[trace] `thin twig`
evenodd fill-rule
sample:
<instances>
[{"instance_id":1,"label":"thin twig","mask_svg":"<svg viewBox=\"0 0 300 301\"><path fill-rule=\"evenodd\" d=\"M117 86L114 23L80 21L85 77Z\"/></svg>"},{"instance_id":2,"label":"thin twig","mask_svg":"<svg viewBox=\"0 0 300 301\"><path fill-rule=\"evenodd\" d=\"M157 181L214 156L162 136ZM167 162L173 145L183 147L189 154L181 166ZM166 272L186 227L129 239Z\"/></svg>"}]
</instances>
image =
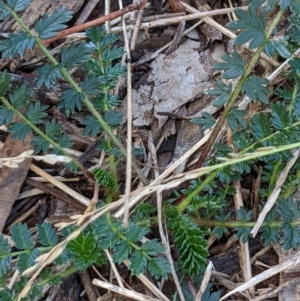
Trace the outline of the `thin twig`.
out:
<instances>
[{"instance_id":1,"label":"thin twig","mask_svg":"<svg viewBox=\"0 0 300 301\"><path fill-rule=\"evenodd\" d=\"M122 9L112 13L106 16L101 17L92 21L76 26L67 29L60 32L53 38L42 41L44 45L47 45L59 39L61 39L65 37L70 34L83 31L87 29L88 28L94 27L104 23L105 22L114 19L127 13L131 11L136 10L142 9L145 7L147 0L140 0L137 4L133 4L129 5Z\"/></svg>"},{"instance_id":2,"label":"thin twig","mask_svg":"<svg viewBox=\"0 0 300 301\"><path fill-rule=\"evenodd\" d=\"M129 212L129 199L131 190L132 180L132 122L132 85L131 62L131 57L128 38L126 30L125 20L122 18L123 33L127 58L128 61L127 66L127 146L127 155L126 170L125 193L124 197L125 199L124 205L125 209L123 220L123 226L126 227L128 226ZM122 6L122 2L123 1L119 0L119 5L121 9Z\"/></svg>"}]
</instances>

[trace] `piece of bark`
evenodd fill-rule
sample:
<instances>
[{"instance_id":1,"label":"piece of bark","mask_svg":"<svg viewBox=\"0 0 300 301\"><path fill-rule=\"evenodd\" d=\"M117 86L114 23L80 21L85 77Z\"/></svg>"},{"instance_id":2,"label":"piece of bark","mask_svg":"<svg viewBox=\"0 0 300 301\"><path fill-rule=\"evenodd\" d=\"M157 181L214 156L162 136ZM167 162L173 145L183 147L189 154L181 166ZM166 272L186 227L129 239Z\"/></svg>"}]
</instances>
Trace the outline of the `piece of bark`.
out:
<instances>
[{"instance_id":1,"label":"piece of bark","mask_svg":"<svg viewBox=\"0 0 300 301\"><path fill-rule=\"evenodd\" d=\"M10 168L5 166L0 169L0 229L2 233L6 221L9 215L10 215L11 209L18 195L22 185L27 175L29 167L31 163L32 159L27 159L20 163L18 168ZM30 143L32 140L32 135L27 135L23 141L18 139L14 140L11 139L12 134L10 134L6 140L3 148L0 152L0 157L3 158L15 157L21 154L22 152L33 149L33 147Z\"/></svg>"}]
</instances>

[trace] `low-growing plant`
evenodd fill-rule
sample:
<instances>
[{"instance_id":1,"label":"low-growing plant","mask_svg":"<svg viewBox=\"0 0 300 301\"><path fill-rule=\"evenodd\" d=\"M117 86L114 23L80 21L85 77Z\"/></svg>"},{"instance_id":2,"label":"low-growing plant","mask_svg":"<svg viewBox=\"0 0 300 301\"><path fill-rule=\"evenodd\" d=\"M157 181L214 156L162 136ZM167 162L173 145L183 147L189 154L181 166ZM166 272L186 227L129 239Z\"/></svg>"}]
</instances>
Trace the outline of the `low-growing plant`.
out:
<instances>
[{"instance_id":1,"label":"low-growing plant","mask_svg":"<svg viewBox=\"0 0 300 301\"><path fill-rule=\"evenodd\" d=\"M217 81L216 88L207 91L208 94L217 95L212 105L225 108L218 120L207 112L203 112L202 117L191 120L204 130L214 127L196 166L202 168L177 184L193 179L185 189L178 190L175 194L177 202L166 202L162 213L178 253L180 273L196 279L205 269L208 255L207 236L215 233L219 239L233 230L243 242L248 241L255 223L251 208L239 208L233 218L224 210L236 191L233 183L241 180L255 170L262 170L260 197L261 209L274 190L280 174L293 156L292 149L300 146L300 101L299 82L300 59L291 55L300 45L300 2L295 0L252 0L249 6L249 13L239 9L234 10L238 20L230 22L227 28L240 31L235 40L236 46L249 42L249 49L255 51L248 65L237 52L222 55L223 61L214 65L214 69L222 71L222 80ZM22 55L38 46L50 62L36 70L38 86L44 85L48 88L62 78L71 85L60 97L59 107L68 117L76 111L87 110L86 116L82 123L85 135L97 137L104 133L100 147L109 157L109 170L95 169L93 175L106 191L105 204L94 212L86 214L75 223L58 232L49 224L37 225L36 239L26 225L13 225L10 234L15 246L10 245L7 239L0 235L0 281L1 285L0 300L15 300L21 297L31 300L42 294L41 289L45 283L52 285L60 283L62 278L80 270L84 270L92 265L101 266L106 263L106 251L109 250L115 263L120 264L127 259L133 276L148 270L154 278L167 277L170 272L170 266L164 256L165 248L157 239L149 239L150 228L157 223L157 214L154 207L148 204L140 204L136 209L127 228L123 227L122 222L108 213L109 204L119 198L119 185L116 175L116 164L127 154L114 130L119 128L123 115L116 109L121 101L112 91L121 76L125 75L125 68L117 62L124 53L124 49L113 45L117 38L115 34L107 34L102 26L86 30L87 41L64 46L58 59L54 58L41 41L54 37L72 17L64 8L36 21L33 34L16 13L26 9L30 1L8 0L6 4L0 0L1 20L11 15L23 29L17 33L9 35L9 39L0 43L1 58L12 58ZM51 152L61 155L68 155L63 149L72 145L72 139L62 132L62 126L54 119L45 121L48 107L30 100L31 90L24 85L11 90L9 73L3 72L0 78L0 125L6 124L14 139L22 139L32 131L35 136L32 142L36 153L47 153L51 144ZM295 201L290 197L298 188L300 180L299 159L290 170L277 201L260 227L261 237L265 244L280 243L286 249L297 248L300 243L299 200ZM249 117L248 111L238 108L237 101L243 94L254 102L259 102L266 107L272 94L269 80L255 74L254 69L263 51L270 57L277 55L284 59L290 59L286 77L290 81L292 89L282 88L274 92L277 100L270 105L267 112L257 113ZM291 27L285 35L277 37L277 27L288 7L291 13L290 19ZM229 144L216 143L217 135L226 122L233 133ZM86 73L81 83L75 83L68 70L82 64ZM23 274L11 288L5 288L9 278L16 270ZM72 163L67 166L75 172L78 167L84 169L76 159L72 158ZM219 293L210 295L207 290L204 300L217 300ZM34 284L26 274L31 270L37 271ZM275 10L277 14L267 26L267 15ZM133 163L133 167L145 182L137 166ZM239 79L234 87L230 79ZM56 266L61 266L60 272L53 272ZM19 117L19 121L12 121L14 115ZM213 154L207 156L213 146ZM46 257L52 259L44 264Z\"/></svg>"}]
</instances>

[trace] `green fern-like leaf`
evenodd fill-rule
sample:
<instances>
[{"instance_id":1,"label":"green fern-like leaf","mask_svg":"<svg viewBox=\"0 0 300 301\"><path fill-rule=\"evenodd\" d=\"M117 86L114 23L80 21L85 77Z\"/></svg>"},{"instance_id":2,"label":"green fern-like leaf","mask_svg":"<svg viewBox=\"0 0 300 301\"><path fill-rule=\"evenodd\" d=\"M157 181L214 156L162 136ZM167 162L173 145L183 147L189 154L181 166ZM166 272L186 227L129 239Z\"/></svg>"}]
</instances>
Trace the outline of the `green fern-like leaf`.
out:
<instances>
[{"instance_id":1,"label":"green fern-like leaf","mask_svg":"<svg viewBox=\"0 0 300 301\"><path fill-rule=\"evenodd\" d=\"M15 247L19 250L31 250L33 249L35 244L34 242L34 238L31 231L29 230L27 225L25 224L14 224L10 230L12 238L15 244Z\"/></svg>"},{"instance_id":2,"label":"green fern-like leaf","mask_svg":"<svg viewBox=\"0 0 300 301\"><path fill-rule=\"evenodd\" d=\"M72 12L66 11L66 7L64 7L59 10L55 10L52 14L53 15L47 16L48 15L43 16L41 20L37 21L36 22L34 28L35 30L38 34L41 39L48 39L56 36L58 32L68 27L64 24L71 20L72 16Z\"/></svg>"},{"instance_id":3,"label":"green fern-like leaf","mask_svg":"<svg viewBox=\"0 0 300 301\"><path fill-rule=\"evenodd\" d=\"M60 70L59 66L54 66L46 64L46 65L36 69L35 72L36 73L38 74L37 81L37 86L39 87L43 85L43 84L48 88L52 85L56 83L57 79L57 78L61 78L63 77Z\"/></svg>"},{"instance_id":4,"label":"green fern-like leaf","mask_svg":"<svg viewBox=\"0 0 300 301\"><path fill-rule=\"evenodd\" d=\"M89 59L91 55L92 49L88 47L86 47L86 44L82 42L77 44L73 42L70 47L63 47L61 54L61 62L62 66L66 68L70 68L76 65L84 62Z\"/></svg>"},{"instance_id":5,"label":"green fern-like leaf","mask_svg":"<svg viewBox=\"0 0 300 301\"><path fill-rule=\"evenodd\" d=\"M19 271L23 272L24 271L35 264L36 264L36 262L35 260L41 255L39 250L35 249L28 251L19 255L17 261L17 266L19 270Z\"/></svg>"},{"instance_id":6,"label":"green fern-like leaf","mask_svg":"<svg viewBox=\"0 0 300 301\"><path fill-rule=\"evenodd\" d=\"M259 100L263 103L268 103L268 94L270 94L270 90L264 86L269 84L269 80L265 78L261 78L254 75L252 75L243 83L241 91L242 93L246 93L249 98L255 101Z\"/></svg>"},{"instance_id":7,"label":"green fern-like leaf","mask_svg":"<svg viewBox=\"0 0 300 301\"><path fill-rule=\"evenodd\" d=\"M58 237L55 230L51 224L47 223L43 223L42 225L37 225L37 232L40 243L44 246L55 246L58 242Z\"/></svg>"},{"instance_id":8,"label":"green fern-like leaf","mask_svg":"<svg viewBox=\"0 0 300 301\"><path fill-rule=\"evenodd\" d=\"M6 40L0 41L0 52L2 52L2 58L13 58L17 55L19 55L23 57L27 49L32 50L33 50L34 47L36 42L36 38L34 37L28 37L28 36L25 32L21 31L20 31L16 34L11 33L8 40Z\"/></svg>"},{"instance_id":9,"label":"green fern-like leaf","mask_svg":"<svg viewBox=\"0 0 300 301\"><path fill-rule=\"evenodd\" d=\"M112 191L116 189L117 185L115 181L111 175L106 171L100 168L95 168L92 172L96 179L99 184L104 186L104 187L110 191Z\"/></svg>"},{"instance_id":10,"label":"green fern-like leaf","mask_svg":"<svg viewBox=\"0 0 300 301\"><path fill-rule=\"evenodd\" d=\"M134 251L132 256L131 259L131 263L130 268L132 272L132 275L138 275L142 273L143 273L147 266L148 262L148 260L145 254L142 250L138 250Z\"/></svg>"},{"instance_id":11,"label":"green fern-like leaf","mask_svg":"<svg viewBox=\"0 0 300 301\"><path fill-rule=\"evenodd\" d=\"M235 227L236 234L238 238L241 238L243 243L246 243L248 240L250 236L251 228L246 226L237 226L239 227ZM245 208L241 207L238 211L237 209L237 216L239 220L240 221L244 222L248 222L252 220L252 210L251 210L247 212Z\"/></svg>"},{"instance_id":12,"label":"green fern-like leaf","mask_svg":"<svg viewBox=\"0 0 300 301\"><path fill-rule=\"evenodd\" d=\"M234 51L231 55L231 56L226 54L222 55L222 59L226 62L222 62L214 64L213 68L217 70L227 70L221 76L225 79L229 79L236 78L240 76L244 73L245 69L245 63L243 59L240 55L235 52Z\"/></svg>"},{"instance_id":13,"label":"green fern-like leaf","mask_svg":"<svg viewBox=\"0 0 300 301\"><path fill-rule=\"evenodd\" d=\"M6 69L5 71L1 73L0 78L0 97L3 97L10 88L11 87L10 83L11 79L11 76L7 73Z\"/></svg>"},{"instance_id":14,"label":"green fern-like leaf","mask_svg":"<svg viewBox=\"0 0 300 301\"><path fill-rule=\"evenodd\" d=\"M44 112L48 109L48 106L41 106L39 101L32 104L31 103L26 113L26 117L35 125L40 124L44 122L43 120L47 115L48 114Z\"/></svg>"},{"instance_id":15,"label":"green fern-like leaf","mask_svg":"<svg viewBox=\"0 0 300 301\"><path fill-rule=\"evenodd\" d=\"M95 136L102 132L102 129L100 123L92 116L87 116L87 117L83 119L82 124L85 125L84 135L86 136L90 134L93 136Z\"/></svg>"},{"instance_id":16,"label":"green fern-like leaf","mask_svg":"<svg viewBox=\"0 0 300 301\"><path fill-rule=\"evenodd\" d=\"M88 233L85 235L81 233L77 238L69 242L67 246L67 250L69 251L71 260L75 266L79 270L84 270L93 264L101 266L106 262L106 258L104 253L97 243L96 238L92 233Z\"/></svg>"},{"instance_id":17,"label":"green fern-like leaf","mask_svg":"<svg viewBox=\"0 0 300 301\"><path fill-rule=\"evenodd\" d=\"M171 270L168 262L165 258L161 258L159 257L157 258L152 258L149 260L148 267L149 272L157 279L161 277L166 279Z\"/></svg>"},{"instance_id":18,"label":"green fern-like leaf","mask_svg":"<svg viewBox=\"0 0 300 301\"><path fill-rule=\"evenodd\" d=\"M271 119L272 123L276 129L282 129L290 125L292 121L291 118L288 108L283 104L278 102L276 104L272 104L271 107Z\"/></svg>"},{"instance_id":19,"label":"green fern-like leaf","mask_svg":"<svg viewBox=\"0 0 300 301\"><path fill-rule=\"evenodd\" d=\"M7 4L11 7L10 8L16 12L20 12L25 10L29 5L32 0L7 0Z\"/></svg>"},{"instance_id":20,"label":"green fern-like leaf","mask_svg":"<svg viewBox=\"0 0 300 301\"><path fill-rule=\"evenodd\" d=\"M11 248L9 244L7 239L1 234L0 235L0 277L4 276L10 269L11 268L10 264L11 265L12 256L10 255L11 251Z\"/></svg>"},{"instance_id":21,"label":"green fern-like leaf","mask_svg":"<svg viewBox=\"0 0 300 301\"><path fill-rule=\"evenodd\" d=\"M14 115L14 111L11 110L6 107L2 106L0 106L0 126L4 124L10 124Z\"/></svg>"},{"instance_id":22,"label":"green fern-like leaf","mask_svg":"<svg viewBox=\"0 0 300 301\"><path fill-rule=\"evenodd\" d=\"M12 133L12 138L13 140L17 139L22 140L28 135L31 133L31 129L30 125L26 124L22 122L12 122L7 130L7 131Z\"/></svg>"},{"instance_id":23,"label":"green fern-like leaf","mask_svg":"<svg viewBox=\"0 0 300 301\"><path fill-rule=\"evenodd\" d=\"M231 29L244 29L237 37L234 42L238 45L243 45L249 41L249 48L254 49L258 47L262 44L266 37L265 29L266 25L266 15L264 10L261 10L260 16L256 11L259 6L266 1L252 1L249 7L249 13L246 12L240 9L236 9L235 12L239 20L235 21L229 22L226 26Z\"/></svg>"},{"instance_id":24,"label":"green fern-like leaf","mask_svg":"<svg viewBox=\"0 0 300 301\"><path fill-rule=\"evenodd\" d=\"M199 274L199 272L205 268L206 264L206 259L208 255L207 249L207 242L204 238L204 234L194 222L186 216L182 215L178 215L175 219L170 219L170 226L174 237L174 241L178 250L180 260L183 270L191 276L194 277Z\"/></svg>"},{"instance_id":25,"label":"green fern-like leaf","mask_svg":"<svg viewBox=\"0 0 300 301\"><path fill-rule=\"evenodd\" d=\"M272 129L270 126L270 121L268 116L264 114L261 113L256 115L252 118L252 124L251 128L253 136L258 140L259 140L268 136L272 134Z\"/></svg>"},{"instance_id":26,"label":"green fern-like leaf","mask_svg":"<svg viewBox=\"0 0 300 301\"><path fill-rule=\"evenodd\" d=\"M31 89L30 89L24 85L19 86L21 87L16 87L13 92L13 93L9 95L9 99L11 103L14 107L15 108L20 110L28 104L28 99L32 96L32 92Z\"/></svg>"},{"instance_id":27,"label":"green fern-like leaf","mask_svg":"<svg viewBox=\"0 0 300 301\"><path fill-rule=\"evenodd\" d=\"M58 106L59 109L65 108L65 113L67 117L74 113L77 108L80 112L82 108L82 104L81 102L83 98L83 96L82 94L70 89L69 89L65 91L65 93L61 96L60 97L60 102Z\"/></svg>"}]
</instances>

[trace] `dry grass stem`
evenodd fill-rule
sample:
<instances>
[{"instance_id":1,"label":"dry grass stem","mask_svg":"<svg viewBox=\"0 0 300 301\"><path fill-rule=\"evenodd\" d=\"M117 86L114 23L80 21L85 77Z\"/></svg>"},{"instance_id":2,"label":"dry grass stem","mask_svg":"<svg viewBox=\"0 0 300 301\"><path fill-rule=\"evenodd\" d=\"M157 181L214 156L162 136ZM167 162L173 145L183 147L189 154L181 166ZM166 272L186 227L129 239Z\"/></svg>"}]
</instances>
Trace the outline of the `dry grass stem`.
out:
<instances>
[{"instance_id":1,"label":"dry grass stem","mask_svg":"<svg viewBox=\"0 0 300 301\"><path fill-rule=\"evenodd\" d=\"M204 273L203 279L202 280L201 285L197 294L195 298L195 301L201 301L203 295L210 280L212 274L213 264L210 260L209 262Z\"/></svg>"},{"instance_id":2,"label":"dry grass stem","mask_svg":"<svg viewBox=\"0 0 300 301\"><path fill-rule=\"evenodd\" d=\"M298 158L299 154L299 150L295 150L293 153L293 158L289 160L283 171L280 174L276 182L276 186L275 187L268 199L261 213L260 213L255 225L250 233L255 237L260 227L269 211L271 210L275 203L281 191L282 186L284 183L291 169L295 163Z\"/></svg>"},{"instance_id":3,"label":"dry grass stem","mask_svg":"<svg viewBox=\"0 0 300 301\"><path fill-rule=\"evenodd\" d=\"M253 277L252 279L245 283L239 286L232 290L221 298L220 301L224 300L230 296L237 293L242 292L246 290L252 286L256 285L261 282L283 271L288 268L293 266L299 263L299 252L298 252L290 259L267 270L258 275Z\"/></svg>"},{"instance_id":4,"label":"dry grass stem","mask_svg":"<svg viewBox=\"0 0 300 301\"><path fill-rule=\"evenodd\" d=\"M122 296L128 298L130 298L134 300L145 301L160 301L159 299L153 298L124 288L121 288L112 284L102 281L98 279L94 279L92 283L97 286L101 287L110 291L117 293Z\"/></svg>"},{"instance_id":5,"label":"dry grass stem","mask_svg":"<svg viewBox=\"0 0 300 301\"><path fill-rule=\"evenodd\" d=\"M118 271L111 255L109 251L107 250L108 249L104 250L107 257L110 263L110 264L115 276L118 283L119 287L124 288L123 282L121 277Z\"/></svg>"},{"instance_id":6,"label":"dry grass stem","mask_svg":"<svg viewBox=\"0 0 300 301\"><path fill-rule=\"evenodd\" d=\"M78 193L53 177L35 165L33 164L31 164L30 169L31 170L40 176L44 178L49 182L77 200L81 203L87 206L89 205L90 201L89 199Z\"/></svg>"}]
</instances>

